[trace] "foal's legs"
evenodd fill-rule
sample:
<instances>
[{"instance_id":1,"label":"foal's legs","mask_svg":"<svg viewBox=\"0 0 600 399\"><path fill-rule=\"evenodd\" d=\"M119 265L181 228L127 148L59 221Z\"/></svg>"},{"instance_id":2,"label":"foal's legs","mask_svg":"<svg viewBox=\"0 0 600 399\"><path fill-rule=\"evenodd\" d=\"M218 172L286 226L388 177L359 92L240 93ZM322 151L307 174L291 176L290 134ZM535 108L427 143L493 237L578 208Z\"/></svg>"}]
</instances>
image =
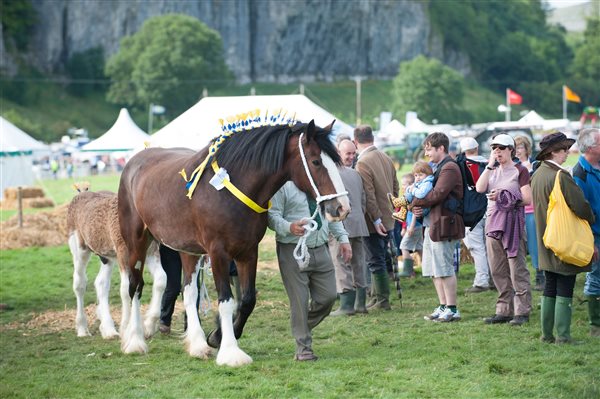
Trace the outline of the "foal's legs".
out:
<instances>
[{"instance_id":1,"label":"foal's legs","mask_svg":"<svg viewBox=\"0 0 600 399\"><path fill-rule=\"evenodd\" d=\"M190 254L180 253L184 275L184 284L183 293L184 303L187 319L187 328L184 342L187 350L190 356L207 359L212 352L206 341L206 337L200 323L197 307L198 292L197 283L197 277L199 270L198 263L199 257Z\"/></svg>"},{"instance_id":2,"label":"foal's legs","mask_svg":"<svg viewBox=\"0 0 600 399\"><path fill-rule=\"evenodd\" d=\"M148 338L155 334L158 329L158 322L160 315L161 300L165 290L167 277L161 264L160 260L159 247L157 242L153 241L148 249L146 263L148 269L153 277L152 298L149 306L146 312L144 324L145 337Z\"/></svg>"},{"instance_id":3,"label":"foal's legs","mask_svg":"<svg viewBox=\"0 0 600 399\"><path fill-rule=\"evenodd\" d=\"M86 270L91 254L90 250L81 246L76 232L69 237L68 242L72 255L74 267L73 278L73 290L76 296L77 304L76 325L77 335L78 337L89 336L91 335L88 328L87 320L84 308L84 296L86 289L87 281Z\"/></svg>"},{"instance_id":4,"label":"foal's legs","mask_svg":"<svg viewBox=\"0 0 600 399\"><path fill-rule=\"evenodd\" d=\"M115 327L114 322L110 314L109 297L110 286L112 270L116 260L100 257L101 261L100 270L95 280L95 286L98 302L96 308L96 313L97 317L100 321L100 327L99 327L102 337L106 339L117 337L119 335Z\"/></svg>"}]
</instances>

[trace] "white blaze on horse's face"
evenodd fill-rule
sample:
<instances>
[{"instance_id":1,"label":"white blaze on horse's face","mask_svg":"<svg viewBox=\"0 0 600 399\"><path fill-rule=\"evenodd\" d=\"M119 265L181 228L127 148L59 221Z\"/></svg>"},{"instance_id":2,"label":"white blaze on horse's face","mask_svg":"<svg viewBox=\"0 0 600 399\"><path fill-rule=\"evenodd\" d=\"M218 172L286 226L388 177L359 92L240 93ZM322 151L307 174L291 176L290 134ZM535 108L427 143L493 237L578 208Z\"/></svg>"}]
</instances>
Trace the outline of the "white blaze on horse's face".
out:
<instances>
[{"instance_id":1,"label":"white blaze on horse's face","mask_svg":"<svg viewBox=\"0 0 600 399\"><path fill-rule=\"evenodd\" d=\"M341 193L346 191L344 184L339 173L337 165L333 161L328 155L323 152L321 154L322 163L326 168L330 178L336 190L336 193ZM328 220L335 221L344 220L350 211L350 205L348 195L344 195L329 201L339 201L339 206L330 213L326 204L326 216Z\"/></svg>"}]
</instances>

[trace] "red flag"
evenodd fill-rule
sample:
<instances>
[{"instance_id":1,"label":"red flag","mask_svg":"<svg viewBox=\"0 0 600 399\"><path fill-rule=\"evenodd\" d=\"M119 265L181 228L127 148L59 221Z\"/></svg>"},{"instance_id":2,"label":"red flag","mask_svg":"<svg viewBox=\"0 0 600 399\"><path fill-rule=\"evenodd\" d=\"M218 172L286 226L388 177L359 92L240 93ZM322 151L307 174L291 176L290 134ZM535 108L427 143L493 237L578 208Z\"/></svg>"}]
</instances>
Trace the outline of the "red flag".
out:
<instances>
[{"instance_id":1,"label":"red flag","mask_svg":"<svg viewBox=\"0 0 600 399\"><path fill-rule=\"evenodd\" d=\"M508 104L522 104L522 96L508 88L507 91L507 96Z\"/></svg>"}]
</instances>

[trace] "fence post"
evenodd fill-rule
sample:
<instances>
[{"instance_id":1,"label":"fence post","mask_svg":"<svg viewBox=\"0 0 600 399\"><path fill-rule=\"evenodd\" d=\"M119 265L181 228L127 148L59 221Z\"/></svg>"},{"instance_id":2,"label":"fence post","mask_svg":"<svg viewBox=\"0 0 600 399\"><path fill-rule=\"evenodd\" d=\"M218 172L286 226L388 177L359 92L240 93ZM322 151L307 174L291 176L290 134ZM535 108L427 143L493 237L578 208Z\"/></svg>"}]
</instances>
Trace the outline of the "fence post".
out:
<instances>
[{"instance_id":1,"label":"fence post","mask_svg":"<svg viewBox=\"0 0 600 399\"><path fill-rule=\"evenodd\" d=\"M23 218L22 199L22 189L20 185L17 189L17 193L18 213L18 224L19 228L23 228Z\"/></svg>"}]
</instances>

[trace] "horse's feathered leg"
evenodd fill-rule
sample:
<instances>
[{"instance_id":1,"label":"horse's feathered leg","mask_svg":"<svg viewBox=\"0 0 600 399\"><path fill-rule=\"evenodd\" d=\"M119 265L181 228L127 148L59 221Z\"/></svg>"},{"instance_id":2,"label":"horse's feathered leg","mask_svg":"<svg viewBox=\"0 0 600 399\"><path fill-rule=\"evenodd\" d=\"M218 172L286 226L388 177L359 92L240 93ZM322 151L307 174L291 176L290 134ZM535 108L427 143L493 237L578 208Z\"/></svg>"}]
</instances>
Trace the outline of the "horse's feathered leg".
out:
<instances>
[{"instance_id":1,"label":"horse's feathered leg","mask_svg":"<svg viewBox=\"0 0 600 399\"><path fill-rule=\"evenodd\" d=\"M155 334L158 329L158 322L160 315L160 309L162 296L165 290L167 277L160 261L159 247L157 242L153 241L148 249L146 261L147 268L153 276L152 297L147 311L146 312L144 323L144 327L145 337L148 338Z\"/></svg>"},{"instance_id":2,"label":"horse's feathered leg","mask_svg":"<svg viewBox=\"0 0 600 399\"><path fill-rule=\"evenodd\" d=\"M119 335L115 327L114 322L110 314L109 297L111 277L112 272L115 261L111 259L100 257L101 261L100 271L97 276L94 283L97 295L98 303L96 307L96 313L97 317L100 321L100 331L103 338L108 339L117 337Z\"/></svg>"},{"instance_id":3,"label":"horse's feathered leg","mask_svg":"<svg viewBox=\"0 0 600 399\"><path fill-rule=\"evenodd\" d=\"M241 366L252 362L252 358L239 348L234 332L233 325L233 318L237 308L236 302L232 295L231 288L229 281L229 265L230 261L227 257L217 255L215 250L209 254L211 258L213 276L218 293L219 311L219 327L210 334L213 339L220 337L220 345L216 360L217 365L227 365L233 367Z\"/></svg>"},{"instance_id":4,"label":"horse's feathered leg","mask_svg":"<svg viewBox=\"0 0 600 399\"><path fill-rule=\"evenodd\" d=\"M69 237L68 242L72 255L74 268L73 277L73 290L76 296L77 306L76 323L77 337L89 336L91 335L88 328L87 318L84 309L84 299L87 283L86 269L91 255L91 251L81 247L77 233L76 232Z\"/></svg>"},{"instance_id":5,"label":"horse's feathered leg","mask_svg":"<svg viewBox=\"0 0 600 399\"><path fill-rule=\"evenodd\" d=\"M143 277L143 272L145 257L146 245L136 247L139 253L131 252L128 264L133 266L129 268L129 295L131 299L131 308L130 319L126 327L125 333L122 337L121 348L124 353L147 353L148 348L144 338L143 326L141 313L140 302L144 284Z\"/></svg>"},{"instance_id":6,"label":"horse's feathered leg","mask_svg":"<svg viewBox=\"0 0 600 399\"><path fill-rule=\"evenodd\" d=\"M199 257L184 253L180 253L182 263L184 278L184 286L183 291L184 303L187 319L187 327L185 339L185 345L190 356L206 359L213 353L207 343L205 334L201 326L197 308L198 293L197 280L199 269L198 263Z\"/></svg>"}]
</instances>

